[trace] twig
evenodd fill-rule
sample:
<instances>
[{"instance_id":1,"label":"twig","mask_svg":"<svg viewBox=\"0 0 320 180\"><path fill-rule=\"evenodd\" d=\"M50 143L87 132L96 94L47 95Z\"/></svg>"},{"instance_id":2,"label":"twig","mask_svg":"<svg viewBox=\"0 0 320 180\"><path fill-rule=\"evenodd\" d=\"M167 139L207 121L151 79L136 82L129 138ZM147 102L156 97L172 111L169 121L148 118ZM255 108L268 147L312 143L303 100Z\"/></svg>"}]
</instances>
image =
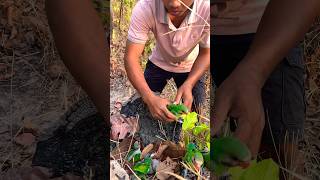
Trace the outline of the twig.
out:
<instances>
[{"instance_id":1,"label":"twig","mask_svg":"<svg viewBox=\"0 0 320 180\"><path fill-rule=\"evenodd\" d=\"M154 136L164 141L167 141L161 137L157 135Z\"/></svg>"},{"instance_id":2,"label":"twig","mask_svg":"<svg viewBox=\"0 0 320 180\"><path fill-rule=\"evenodd\" d=\"M117 141L115 141L111 139L109 140L114 143L120 143Z\"/></svg>"},{"instance_id":3,"label":"twig","mask_svg":"<svg viewBox=\"0 0 320 180\"><path fill-rule=\"evenodd\" d=\"M167 35L174 32L185 29L195 27L204 27L208 25L194 25L192 26L181 27L174 30L172 30L163 34L162 35L162 36Z\"/></svg>"},{"instance_id":4,"label":"twig","mask_svg":"<svg viewBox=\"0 0 320 180\"><path fill-rule=\"evenodd\" d=\"M193 13L195 13L195 15L196 15L202 19L206 24L206 25L210 27L210 25L204 18L194 11L183 2L180 0L178 0L181 4L185 6L185 7Z\"/></svg>"},{"instance_id":5,"label":"twig","mask_svg":"<svg viewBox=\"0 0 320 180\"><path fill-rule=\"evenodd\" d=\"M199 114L197 114L200 118L204 119L206 122L210 122L210 119L203 116Z\"/></svg>"},{"instance_id":6,"label":"twig","mask_svg":"<svg viewBox=\"0 0 320 180\"><path fill-rule=\"evenodd\" d=\"M285 168L281 166L279 166L281 169L289 173L297 178L301 180L308 180L308 179L296 173Z\"/></svg>"},{"instance_id":7,"label":"twig","mask_svg":"<svg viewBox=\"0 0 320 180\"><path fill-rule=\"evenodd\" d=\"M163 171L162 173L165 173L175 177L176 178L180 180L187 180L181 176L171 172L167 171Z\"/></svg>"},{"instance_id":8,"label":"twig","mask_svg":"<svg viewBox=\"0 0 320 180\"><path fill-rule=\"evenodd\" d=\"M128 152L125 157L125 161L126 160L129 153L131 149L132 144L134 136L136 132L134 131L131 139L129 147L127 152ZM138 123L139 125L139 115L136 116L137 120L137 121L135 129L137 129ZM122 168L123 166L125 164L122 164Z\"/></svg>"},{"instance_id":9,"label":"twig","mask_svg":"<svg viewBox=\"0 0 320 180\"><path fill-rule=\"evenodd\" d=\"M206 179L198 173L199 172L194 171L191 167L186 164L182 162L181 163L185 168L189 170L193 173L199 177L203 179ZM194 166L193 168L195 168ZM193 165L193 164L192 163L192 165Z\"/></svg>"},{"instance_id":10,"label":"twig","mask_svg":"<svg viewBox=\"0 0 320 180\"><path fill-rule=\"evenodd\" d=\"M280 166L282 166L282 165L279 153L276 147L276 146L273 134L271 127L271 125L269 119L268 108L266 111L266 117L269 127L270 132L272 139L272 140L275 150L277 156ZM283 175L285 178L285 175L283 171ZM280 151L280 148L279 149Z\"/></svg>"},{"instance_id":11,"label":"twig","mask_svg":"<svg viewBox=\"0 0 320 180\"><path fill-rule=\"evenodd\" d=\"M126 165L129 169L134 175L138 180L141 180L136 174L130 167L127 163Z\"/></svg>"},{"instance_id":12,"label":"twig","mask_svg":"<svg viewBox=\"0 0 320 180\"><path fill-rule=\"evenodd\" d=\"M123 162L121 154L120 146L118 145L117 148L119 152L120 159L122 166L123 164ZM119 145L119 136L118 138L118 143ZM124 160L125 160L125 159L124 158Z\"/></svg>"}]
</instances>

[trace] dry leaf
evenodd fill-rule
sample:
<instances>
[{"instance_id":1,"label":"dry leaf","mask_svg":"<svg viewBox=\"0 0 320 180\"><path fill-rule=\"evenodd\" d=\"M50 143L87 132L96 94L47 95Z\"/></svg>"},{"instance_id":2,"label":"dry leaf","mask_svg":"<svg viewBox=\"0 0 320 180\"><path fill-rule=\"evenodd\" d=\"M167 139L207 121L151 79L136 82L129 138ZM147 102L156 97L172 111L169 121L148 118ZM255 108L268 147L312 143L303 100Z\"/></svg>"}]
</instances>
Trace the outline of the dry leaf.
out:
<instances>
[{"instance_id":1,"label":"dry leaf","mask_svg":"<svg viewBox=\"0 0 320 180\"><path fill-rule=\"evenodd\" d=\"M160 163L157 168L156 170L157 174L156 175L159 180L165 180L169 178L171 176L166 172L169 172L174 173L174 169L175 170L178 163L173 161L170 157L167 157L165 161L160 162Z\"/></svg>"},{"instance_id":2,"label":"dry leaf","mask_svg":"<svg viewBox=\"0 0 320 180\"><path fill-rule=\"evenodd\" d=\"M138 129L138 121L136 118L132 117L126 118L122 115L120 114L115 114L117 115L113 115L110 117L111 125L111 132L110 136L112 140L124 139L128 134L133 135Z\"/></svg>"},{"instance_id":3,"label":"dry leaf","mask_svg":"<svg viewBox=\"0 0 320 180\"><path fill-rule=\"evenodd\" d=\"M15 138L15 141L16 143L21 145L28 146L34 143L35 141L35 136L31 133L23 133L19 135Z\"/></svg>"},{"instance_id":4,"label":"dry leaf","mask_svg":"<svg viewBox=\"0 0 320 180\"><path fill-rule=\"evenodd\" d=\"M160 144L160 145L156 153L153 157L153 158L157 159L161 159L160 158L164 151L168 146L167 144Z\"/></svg>"},{"instance_id":5,"label":"dry leaf","mask_svg":"<svg viewBox=\"0 0 320 180\"><path fill-rule=\"evenodd\" d=\"M142 159L153 149L154 145L152 144L147 145L144 149L143 149L141 153L141 157Z\"/></svg>"},{"instance_id":6,"label":"dry leaf","mask_svg":"<svg viewBox=\"0 0 320 180\"><path fill-rule=\"evenodd\" d=\"M120 159L120 158L124 159L124 158L130 149L128 148L130 148L129 145L130 147L131 138L127 138L123 140L121 140L123 141L118 144L116 148L115 147L111 153L111 158L114 158L115 160ZM133 142L137 140L133 139ZM121 157L120 156L121 154Z\"/></svg>"},{"instance_id":7,"label":"dry leaf","mask_svg":"<svg viewBox=\"0 0 320 180\"><path fill-rule=\"evenodd\" d=\"M169 157L174 159L177 158L182 158L185 154L186 152L184 147L180 144L176 144L170 141L165 141L164 144L168 145L168 149L167 147L163 152L163 157Z\"/></svg>"},{"instance_id":8,"label":"dry leaf","mask_svg":"<svg viewBox=\"0 0 320 180\"><path fill-rule=\"evenodd\" d=\"M115 180L129 180L129 176L127 172L122 168L118 162L114 160L110 162L110 179Z\"/></svg>"}]
</instances>

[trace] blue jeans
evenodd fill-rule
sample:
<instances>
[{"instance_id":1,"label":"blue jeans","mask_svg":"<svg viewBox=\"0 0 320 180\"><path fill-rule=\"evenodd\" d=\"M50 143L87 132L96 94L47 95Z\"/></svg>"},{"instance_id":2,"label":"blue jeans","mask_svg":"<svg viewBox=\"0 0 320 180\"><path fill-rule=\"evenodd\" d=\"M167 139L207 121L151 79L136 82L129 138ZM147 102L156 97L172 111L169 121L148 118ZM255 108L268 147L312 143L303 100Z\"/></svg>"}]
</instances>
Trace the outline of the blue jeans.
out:
<instances>
[{"instance_id":1,"label":"blue jeans","mask_svg":"<svg viewBox=\"0 0 320 180\"><path fill-rule=\"evenodd\" d=\"M187 78L189 74L190 73L176 73L167 71L162 69L154 64L150 61L148 61L146 65L146 70L145 68L144 76L149 87L153 92L159 92L161 93L166 85L168 80L172 78L178 88L182 85ZM201 105L203 104L205 97L205 79L203 76L195 85L192 91L193 97L193 101L192 110L196 110L201 109Z\"/></svg>"}]
</instances>

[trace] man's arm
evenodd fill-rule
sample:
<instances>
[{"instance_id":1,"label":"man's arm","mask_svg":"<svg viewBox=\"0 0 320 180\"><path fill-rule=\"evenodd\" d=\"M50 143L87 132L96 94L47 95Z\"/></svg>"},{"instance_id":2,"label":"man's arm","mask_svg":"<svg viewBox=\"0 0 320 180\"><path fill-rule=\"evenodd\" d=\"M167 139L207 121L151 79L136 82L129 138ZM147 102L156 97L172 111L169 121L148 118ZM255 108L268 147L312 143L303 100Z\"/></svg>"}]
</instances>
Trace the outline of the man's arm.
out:
<instances>
[{"instance_id":1,"label":"man's arm","mask_svg":"<svg viewBox=\"0 0 320 180\"><path fill-rule=\"evenodd\" d=\"M264 124L264 112L261 97L261 90L266 80L273 70L288 52L298 41L302 39L304 35L310 27L313 21L320 11L320 0L308 0L304 1L296 0L285 0L279 1L275 0L271 0L266 9L253 42L249 51L245 57L227 79L221 85L217 90L214 108L213 131L213 135L218 132L227 116L231 116L238 119L238 127L235 133L236 136L248 145L254 156L257 154L260 144L261 137Z\"/></svg>"},{"instance_id":2,"label":"man's arm","mask_svg":"<svg viewBox=\"0 0 320 180\"><path fill-rule=\"evenodd\" d=\"M175 103L179 103L181 98L184 100L184 104L190 109L191 109L193 99L192 96L192 90L195 85L197 82L201 77L208 69L210 65L210 49L208 48L201 48L200 46L199 54L193 65L188 77L181 87L179 88L175 99Z\"/></svg>"},{"instance_id":3,"label":"man's arm","mask_svg":"<svg viewBox=\"0 0 320 180\"><path fill-rule=\"evenodd\" d=\"M109 108L107 104L108 98L108 83L109 67L107 63L109 56L109 49L102 24L92 4L91 0L46 0L46 8L49 24L54 37L57 48L65 64L77 81L92 99L99 112L106 118L108 114Z\"/></svg>"},{"instance_id":4,"label":"man's arm","mask_svg":"<svg viewBox=\"0 0 320 180\"><path fill-rule=\"evenodd\" d=\"M320 14L320 0L314 0L301 1L297 0L283 0L281 1L271 0L266 9L256 34L252 45L248 53L239 67L240 68L248 68L257 77L256 82L261 88L264 83L275 67L289 51L293 47L302 39L314 21L316 16Z\"/></svg>"},{"instance_id":5,"label":"man's arm","mask_svg":"<svg viewBox=\"0 0 320 180\"><path fill-rule=\"evenodd\" d=\"M144 77L141 67L139 63L141 54L142 54L144 48L144 44L133 43L128 40L127 43L125 56L124 60L125 64L125 68L129 79L132 84L137 91L139 92L142 97L144 101L148 106L150 111L153 116L154 117L160 119L164 121L171 121L175 120L175 116L171 113L168 110L166 105L171 103L166 99L164 99L159 97L155 95L149 87Z\"/></svg>"}]
</instances>

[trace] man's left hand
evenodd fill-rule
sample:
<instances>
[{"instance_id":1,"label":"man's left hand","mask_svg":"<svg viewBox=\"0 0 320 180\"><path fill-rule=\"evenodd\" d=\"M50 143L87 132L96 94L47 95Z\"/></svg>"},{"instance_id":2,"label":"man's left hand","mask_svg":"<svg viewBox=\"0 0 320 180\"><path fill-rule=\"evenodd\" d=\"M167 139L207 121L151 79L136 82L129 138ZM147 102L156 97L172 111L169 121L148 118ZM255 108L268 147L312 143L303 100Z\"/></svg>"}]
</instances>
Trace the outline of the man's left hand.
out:
<instances>
[{"instance_id":1,"label":"man's left hand","mask_svg":"<svg viewBox=\"0 0 320 180\"><path fill-rule=\"evenodd\" d=\"M179 104L181 99L183 100L183 104L190 110L188 111L191 111L192 101L193 103L192 88L193 88L191 84L186 83L182 84L178 90L176 95L174 103Z\"/></svg>"}]
</instances>

